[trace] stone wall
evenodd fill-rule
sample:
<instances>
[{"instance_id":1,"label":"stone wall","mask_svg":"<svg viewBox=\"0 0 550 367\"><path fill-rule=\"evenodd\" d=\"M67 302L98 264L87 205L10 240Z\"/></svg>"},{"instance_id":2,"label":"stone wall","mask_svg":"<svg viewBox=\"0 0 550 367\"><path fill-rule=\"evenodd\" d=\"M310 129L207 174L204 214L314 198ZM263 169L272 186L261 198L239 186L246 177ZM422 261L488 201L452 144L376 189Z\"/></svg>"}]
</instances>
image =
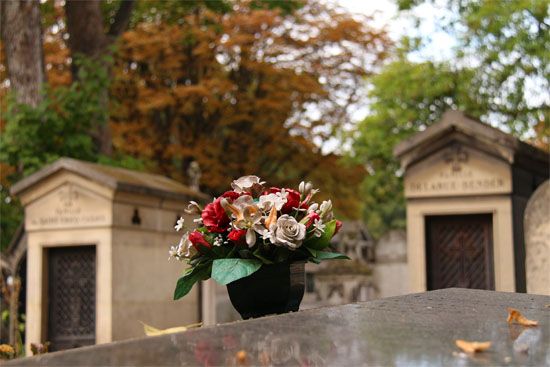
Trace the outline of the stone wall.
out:
<instances>
[{"instance_id":1,"label":"stone wall","mask_svg":"<svg viewBox=\"0 0 550 367\"><path fill-rule=\"evenodd\" d=\"M380 238L376 245L376 259L373 270L373 281L378 292L377 297L382 298L406 294L409 293L408 280L407 253L406 234L405 230L391 230Z\"/></svg>"}]
</instances>

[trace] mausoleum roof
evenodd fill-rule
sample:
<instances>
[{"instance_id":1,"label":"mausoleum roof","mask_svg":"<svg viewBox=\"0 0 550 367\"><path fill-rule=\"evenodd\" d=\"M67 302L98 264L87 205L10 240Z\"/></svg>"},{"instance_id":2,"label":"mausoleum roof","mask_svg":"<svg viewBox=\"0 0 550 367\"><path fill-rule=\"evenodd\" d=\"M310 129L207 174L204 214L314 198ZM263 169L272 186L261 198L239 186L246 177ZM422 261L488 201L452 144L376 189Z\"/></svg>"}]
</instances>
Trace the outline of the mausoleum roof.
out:
<instances>
[{"instance_id":1,"label":"mausoleum roof","mask_svg":"<svg viewBox=\"0 0 550 367\"><path fill-rule=\"evenodd\" d=\"M160 197L164 197L176 199L187 199L191 198L208 199L207 195L204 194L165 176L115 167L68 158L64 157L21 180L11 187L11 193L16 195L30 188L41 181L61 171L67 171L91 180L99 184L112 188L113 190Z\"/></svg>"},{"instance_id":2,"label":"mausoleum roof","mask_svg":"<svg viewBox=\"0 0 550 367\"><path fill-rule=\"evenodd\" d=\"M395 156L401 160L403 168L407 168L411 164L440 149L448 146L454 142L458 142L470 146L501 159L510 164L515 164L525 166L532 170L547 170L549 158L547 153L511 135L471 117L460 111L448 110L443 115L440 121L430 126L424 130L401 142L394 149Z\"/></svg>"}]
</instances>

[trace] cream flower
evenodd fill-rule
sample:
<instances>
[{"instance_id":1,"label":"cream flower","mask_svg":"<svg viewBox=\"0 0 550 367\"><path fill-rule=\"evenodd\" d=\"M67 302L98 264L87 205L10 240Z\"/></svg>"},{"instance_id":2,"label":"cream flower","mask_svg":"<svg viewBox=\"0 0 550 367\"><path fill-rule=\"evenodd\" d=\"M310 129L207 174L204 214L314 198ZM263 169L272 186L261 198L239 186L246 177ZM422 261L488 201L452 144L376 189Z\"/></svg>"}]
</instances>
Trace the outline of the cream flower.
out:
<instances>
[{"instance_id":1,"label":"cream flower","mask_svg":"<svg viewBox=\"0 0 550 367\"><path fill-rule=\"evenodd\" d=\"M199 214L199 216L202 212L202 209L197 202L193 201L190 201L188 206L187 207L184 211L188 214Z\"/></svg>"},{"instance_id":2,"label":"cream flower","mask_svg":"<svg viewBox=\"0 0 550 367\"><path fill-rule=\"evenodd\" d=\"M303 240L306 234L306 227L303 223L298 223L294 217L285 214L278 218L277 223L270 226L270 239L275 245L284 246L292 250L293 250L301 246Z\"/></svg>"},{"instance_id":3,"label":"cream flower","mask_svg":"<svg viewBox=\"0 0 550 367\"><path fill-rule=\"evenodd\" d=\"M236 199L233 203L229 203L226 199L222 199L221 204L224 209L230 211L235 219L233 225L235 228L247 230L245 239L249 247L253 247L256 242L256 233L263 234L268 230L260 223L263 217L262 212L258 206L254 202L252 197L248 195L243 195Z\"/></svg>"},{"instance_id":4,"label":"cream flower","mask_svg":"<svg viewBox=\"0 0 550 367\"><path fill-rule=\"evenodd\" d=\"M265 211L269 211L274 205L279 212L287 201L288 192L283 190L276 193L272 193L260 196L259 199L258 205L261 209Z\"/></svg>"},{"instance_id":5,"label":"cream flower","mask_svg":"<svg viewBox=\"0 0 550 367\"><path fill-rule=\"evenodd\" d=\"M234 191L238 193L249 192L255 188L262 186L266 182L261 182L259 177L252 175L247 176L243 176L238 179L233 181L231 185Z\"/></svg>"}]
</instances>

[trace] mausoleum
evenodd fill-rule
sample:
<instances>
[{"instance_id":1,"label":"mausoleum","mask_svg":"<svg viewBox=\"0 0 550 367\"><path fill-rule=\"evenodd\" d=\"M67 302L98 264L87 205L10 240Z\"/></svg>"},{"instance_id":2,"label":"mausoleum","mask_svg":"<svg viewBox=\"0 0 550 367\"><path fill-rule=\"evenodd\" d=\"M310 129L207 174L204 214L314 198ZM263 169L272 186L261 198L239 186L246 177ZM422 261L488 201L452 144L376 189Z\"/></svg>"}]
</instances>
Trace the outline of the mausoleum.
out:
<instances>
[{"instance_id":1,"label":"mausoleum","mask_svg":"<svg viewBox=\"0 0 550 367\"><path fill-rule=\"evenodd\" d=\"M404 175L405 196L407 201L407 254L410 291L415 292L452 287L474 288L513 292L526 292L525 250L523 222L525 209L528 199L535 190L549 176L549 163L548 154L508 134L456 111L447 111L439 122L399 144L393 152L400 159Z\"/></svg>"},{"instance_id":2,"label":"mausoleum","mask_svg":"<svg viewBox=\"0 0 550 367\"><path fill-rule=\"evenodd\" d=\"M26 347L28 353L30 343L50 341L52 350L57 350L142 336L143 328L140 321L162 328L195 323L203 318L199 292L196 287L189 296L178 302L172 300L175 282L183 270L182 263L167 260L169 245L177 243L179 237L174 228L177 218L184 215L183 211L189 200L205 201L206 196L175 181L162 176L100 165L66 158L62 158L12 186L12 193L19 196L24 207L27 248Z\"/></svg>"}]
</instances>

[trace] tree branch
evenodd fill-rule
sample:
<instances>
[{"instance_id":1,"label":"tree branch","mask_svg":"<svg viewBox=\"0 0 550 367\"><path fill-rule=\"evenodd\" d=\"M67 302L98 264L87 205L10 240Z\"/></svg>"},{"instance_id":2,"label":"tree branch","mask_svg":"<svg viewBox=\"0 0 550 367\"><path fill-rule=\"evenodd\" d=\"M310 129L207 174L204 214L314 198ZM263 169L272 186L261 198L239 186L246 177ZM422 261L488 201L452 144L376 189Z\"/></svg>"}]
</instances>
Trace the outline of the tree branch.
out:
<instances>
[{"instance_id":1,"label":"tree branch","mask_svg":"<svg viewBox=\"0 0 550 367\"><path fill-rule=\"evenodd\" d=\"M113 40L117 38L126 28L128 25L130 18L135 2L134 0L123 0L120 5L120 6L115 15L114 20L107 34L110 39Z\"/></svg>"}]
</instances>

